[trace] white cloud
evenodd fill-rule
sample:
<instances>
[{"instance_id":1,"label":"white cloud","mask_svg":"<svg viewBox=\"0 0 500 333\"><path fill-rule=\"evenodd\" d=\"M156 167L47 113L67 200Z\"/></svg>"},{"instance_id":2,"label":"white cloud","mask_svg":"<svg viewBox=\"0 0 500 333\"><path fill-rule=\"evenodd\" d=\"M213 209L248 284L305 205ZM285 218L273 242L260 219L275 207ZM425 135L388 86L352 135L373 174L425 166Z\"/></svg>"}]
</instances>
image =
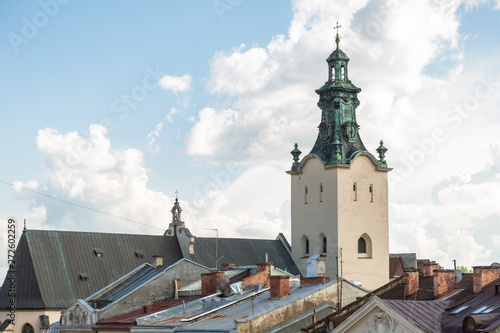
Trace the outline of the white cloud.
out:
<instances>
[{"instance_id":1,"label":"white cloud","mask_svg":"<svg viewBox=\"0 0 500 333\"><path fill-rule=\"evenodd\" d=\"M190 75L186 74L182 76L176 76L166 75L162 77L159 81L159 84L162 89L168 90L172 90L172 91L177 93L179 92L183 92L187 91L190 87L192 81L192 77Z\"/></svg>"},{"instance_id":2,"label":"white cloud","mask_svg":"<svg viewBox=\"0 0 500 333\"><path fill-rule=\"evenodd\" d=\"M412 2L372 0L368 1L297 1L293 2L293 17L286 36L277 35L266 45L244 46L216 53L211 61L207 89L218 96L227 95L227 102L201 109L196 123L186 137L186 153L199 157L201 161L250 165L274 165L291 163L291 157L288 153L297 141L305 156L315 140L321 112L316 106L318 98L314 91L322 85L327 75L326 59L335 46L332 28L339 16L342 38L340 46L350 58L349 79L364 91L359 94L361 104L357 111L360 133L368 149L374 153L381 137L389 149L387 159L393 170L390 174L391 192L391 249L398 251L406 249L437 260L449 268L451 259L457 259L465 265L485 264L492 257L491 244L478 222L498 217L498 210L494 207L499 198L498 181L493 178L477 183L467 181L467 177L480 174L492 157L491 145L500 144L498 122L487 121L486 112L495 120L494 111L500 106L498 69L493 58L486 56L480 63L464 58L464 37L459 34L462 1L422 1ZM462 183L445 182L460 175L466 176ZM472 253L466 253L458 244L469 247ZM262 185L272 178L263 174ZM454 103L463 108L456 112ZM214 191L214 198L222 194ZM263 213L261 208L253 216ZM454 243L456 237L462 242ZM483 84L488 80L494 84Z\"/></svg>"},{"instance_id":3,"label":"white cloud","mask_svg":"<svg viewBox=\"0 0 500 333\"><path fill-rule=\"evenodd\" d=\"M37 137L38 150L42 154L46 181L43 186L34 180L21 185L54 197L58 200L23 190L16 190L16 197L28 203L31 213L45 220L50 225L59 229L144 233L144 224L150 225L158 231L167 228L169 211L173 201L162 193L153 191L147 188L147 175L142 152L135 149L113 150L104 127L92 124L89 129L90 137L85 137L74 131L64 135L50 128L40 130ZM95 212L95 210L140 223L139 224ZM74 206L76 205L86 206L92 210ZM59 200L70 202L76 204L72 205Z\"/></svg>"},{"instance_id":4,"label":"white cloud","mask_svg":"<svg viewBox=\"0 0 500 333\"><path fill-rule=\"evenodd\" d=\"M161 122L156 125L155 130L147 134L147 144L150 152L155 154L159 152L160 150L160 145L156 142L159 138L161 132L163 128L163 122Z\"/></svg>"}]
</instances>

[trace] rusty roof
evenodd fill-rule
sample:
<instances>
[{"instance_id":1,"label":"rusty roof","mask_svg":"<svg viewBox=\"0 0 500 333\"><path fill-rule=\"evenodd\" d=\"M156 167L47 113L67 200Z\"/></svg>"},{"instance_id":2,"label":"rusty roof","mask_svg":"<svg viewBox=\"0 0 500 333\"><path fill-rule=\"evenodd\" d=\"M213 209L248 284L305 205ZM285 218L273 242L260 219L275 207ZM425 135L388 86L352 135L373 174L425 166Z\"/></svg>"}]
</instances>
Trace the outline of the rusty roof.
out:
<instances>
[{"instance_id":1,"label":"rusty roof","mask_svg":"<svg viewBox=\"0 0 500 333\"><path fill-rule=\"evenodd\" d=\"M485 331L492 331L500 326L500 298L500 294L496 293L496 285L500 283L500 279L497 279L482 288L480 292L476 294L471 294L468 298L456 303L446 311L445 315L442 321L443 332L452 333L462 332L462 326L464 319L483 307L499 305L499 307L494 309L490 313L492 318L480 329L489 328ZM463 306L463 310L455 314L452 314L456 311L461 309ZM487 311L487 308L483 309Z\"/></svg>"},{"instance_id":2,"label":"rusty roof","mask_svg":"<svg viewBox=\"0 0 500 333\"><path fill-rule=\"evenodd\" d=\"M135 320L140 317L157 312L161 311L180 305L184 302L188 302L200 298L201 296L198 295L194 296L179 297L178 299L169 299L158 302L151 305L138 310L133 311L113 317L97 322L96 326L95 326L98 330L111 329L130 327L135 325Z\"/></svg>"}]
</instances>

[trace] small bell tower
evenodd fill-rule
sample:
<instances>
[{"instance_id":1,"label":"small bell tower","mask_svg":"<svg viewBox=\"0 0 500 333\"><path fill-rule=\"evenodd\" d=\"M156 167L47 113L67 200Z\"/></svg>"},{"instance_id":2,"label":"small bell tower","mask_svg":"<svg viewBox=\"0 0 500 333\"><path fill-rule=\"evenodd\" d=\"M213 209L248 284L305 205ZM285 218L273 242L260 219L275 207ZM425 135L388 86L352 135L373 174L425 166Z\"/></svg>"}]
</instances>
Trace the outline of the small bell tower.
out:
<instances>
[{"instance_id":1,"label":"small bell tower","mask_svg":"<svg viewBox=\"0 0 500 333\"><path fill-rule=\"evenodd\" d=\"M195 240L196 236L192 235L188 228L185 227L185 223L181 219L182 209L180 206L178 198L178 191L176 191L176 196L175 200L174 205L171 210L172 216L172 221L169 225L168 229L165 231L164 236L173 236L177 237L184 258L190 259L190 255L194 253Z\"/></svg>"},{"instance_id":2,"label":"small bell tower","mask_svg":"<svg viewBox=\"0 0 500 333\"><path fill-rule=\"evenodd\" d=\"M337 33L335 37L336 48L327 59L328 69L328 80L316 92L319 96L318 106L321 110L321 118L316 141L311 151L299 162L300 151L297 144L291 152L293 159L291 170L287 172L291 177L291 199L292 257L302 274L307 275L309 258L320 255L326 259L326 275L333 279L340 278L360 281L364 287L373 290L389 281L388 194L388 185L387 174L391 169L387 167L385 156L387 150L381 142L377 151L379 155L378 161L365 147L358 132L360 128L356 116L356 110L360 103L357 97L361 90L350 81L348 68L349 58L339 47L340 39L337 22Z\"/></svg>"}]
</instances>

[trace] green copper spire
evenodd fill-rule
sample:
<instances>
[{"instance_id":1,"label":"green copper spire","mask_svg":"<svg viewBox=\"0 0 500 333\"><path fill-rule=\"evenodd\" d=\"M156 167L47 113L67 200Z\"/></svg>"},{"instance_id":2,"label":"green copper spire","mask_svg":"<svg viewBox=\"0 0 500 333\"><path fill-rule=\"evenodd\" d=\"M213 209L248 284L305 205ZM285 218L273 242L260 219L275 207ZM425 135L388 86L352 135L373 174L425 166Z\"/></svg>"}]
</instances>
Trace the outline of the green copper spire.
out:
<instances>
[{"instance_id":1,"label":"green copper spire","mask_svg":"<svg viewBox=\"0 0 500 333\"><path fill-rule=\"evenodd\" d=\"M335 38L336 48L330 55L327 60L328 66L328 81L320 88L316 92L320 98L317 106L322 110L321 121L318 127L319 131L316 142L311 152L319 156L325 164L348 164L360 151L367 151L358 133L360 127L357 123L356 118L356 109L360 103L356 94L362 91L349 80L348 73L348 65L349 59L345 53L339 48L340 38L338 31L340 27L337 22L335 29L337 29L337 33Z\"/></svg>"}]
</instances>

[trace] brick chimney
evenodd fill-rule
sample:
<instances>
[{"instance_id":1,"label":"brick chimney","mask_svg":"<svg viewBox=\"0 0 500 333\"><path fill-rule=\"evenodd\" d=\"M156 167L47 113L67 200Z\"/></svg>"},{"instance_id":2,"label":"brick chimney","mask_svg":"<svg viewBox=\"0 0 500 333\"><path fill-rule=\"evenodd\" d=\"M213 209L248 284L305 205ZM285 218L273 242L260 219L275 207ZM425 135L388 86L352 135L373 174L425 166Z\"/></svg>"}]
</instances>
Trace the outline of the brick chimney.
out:
<instances>
[{"instance_id":1,"label":"brick chimney","mask_svg":"<svg viewBox=\"0 0 500 333\"><path fill-rule=\"evenodd\" d=\"M489 266L474 266L473 269L473 292L478 293L484 286L493 281L499 279L499 267Z\"/></svg>"},{"instance_id":2,"label":"brick chimney","mask_svg":"<svg viewBox=\"0 0 500 333\"><path fill-rule=\"evenodd\" d=\"M434 286L433 291L434 289L434 298L438 298L445 294L449 291L455 290L455 270L451 269L435 269L434 272L434 276L433 280Z\"/></svg>"},{"instance_id":3,"label":"brick chimney","mask_svg":"<svg viewBox=\"0 0 500 333\"><path fill-rule=\"evenodd\" d=\"M258 263L257 266L257 272L265 271L267 267L268 272L269 271L271 266L273 266L273 263L271 262L266 262L262 263Z\"/></svg>"},{"instance_id":4,"label":"brick chimney","mask_svg":"<svg viewBox=\"0 0 500 333\"><path fill-rule=\"evenodd\" d=\"M218 277L224 281L225 276L224 272L213 272L209 273L201 274L201 295L202 297L214 294L218 292L219 292L218 282L217 281L217 277Z\"/></svg>"},{"instance_id":5,"label":"brick chimney","mask_svg":"<svg viewBox=\"0 0 500 333\"><path fill-rule=\"evenodd\" d=\"M428 277L433 276L434 272L434 270L439 269L440 269L440 265L434 262L430 262L432 263L424 263L423 266L423 277Z\"/></svg>"},{"instance_id":6,"label":"brick chimney","mask_svg":"<svg viewBox=\"0 0 500 333\"><path fill-rule=\"evenodd\" d=\"M227 270L236 266L234 263L229 263L227 264L222 264L221 266L221 270Z\"/></svg>"},{"instance_id":7,"label":"brick chimney","mask_svg":"<svg viewBox=\"0 0 500 333\"><path fill-rule=\"evenodd\" d=\"M408 271L404 272L404 276L406 280L406 282L404 286L404 296L406 297L412 295L413 295L418 291L419 285L419 271L417 270L410 270L412 271Z\"/></svg>"},{"instance_id":8,"label":"brick chimney","mask_svg":"<svg viewBox=\"0 0 500 333\"><path fill-rule=\"evenodd\" d=\"M163 256L159 255L153 255L153 267L155 267L155 268L163 265Z\"/></svg>"},{"instance_id":9,"label":"brick chimney","mask_svg":"<svg viewBox=\"0 0 500 333\"><path fill-rule=\"evenodd\" d=\"M273 299L279 299L285 297L289 295L289 276L283 275L277 275L275 276L270 276L270 298Z\"/></svg>"}]
</instances>

